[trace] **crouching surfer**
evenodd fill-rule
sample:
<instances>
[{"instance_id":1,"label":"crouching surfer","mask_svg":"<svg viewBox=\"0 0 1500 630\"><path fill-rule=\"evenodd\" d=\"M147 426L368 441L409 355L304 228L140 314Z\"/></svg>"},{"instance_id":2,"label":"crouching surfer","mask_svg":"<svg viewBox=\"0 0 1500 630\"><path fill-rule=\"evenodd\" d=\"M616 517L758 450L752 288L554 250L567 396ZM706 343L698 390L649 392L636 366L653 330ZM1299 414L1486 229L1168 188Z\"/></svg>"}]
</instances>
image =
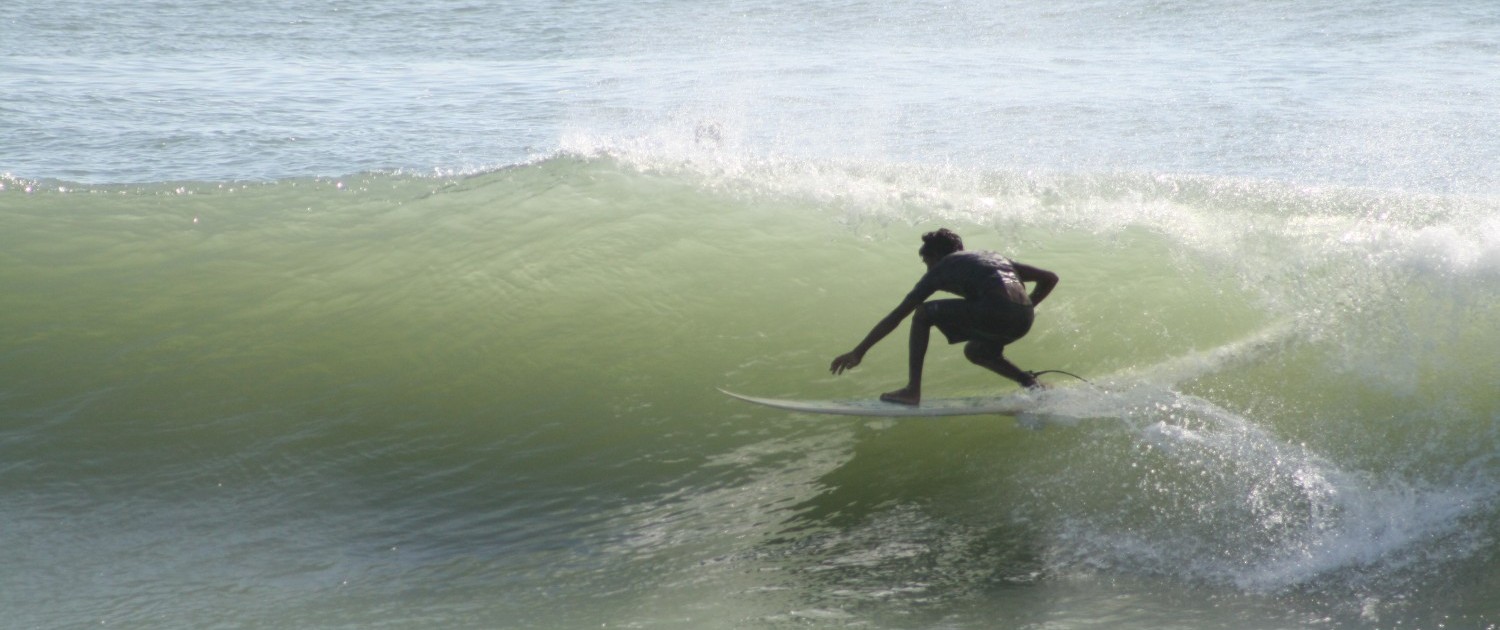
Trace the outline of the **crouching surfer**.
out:
<instances>
[{"instance_id":1,"label":"crouching surfer","mask_svg":"<svg viewBox=\"0 0 1500 630\"><path fill-rule=\"evenodd\" d=\"M919 254L928 270L894 310L880 320L853 350L834 359L830 368L833 375L858 366L866 352L898 327L905 318L914 313L909 340L909 380L904 388L883 394L880 400L909 405L919 405L924 360L931 327L936 326L951 343L967 342L963 352L971 362L991 370L1027 388L1041 387L1034 375L1018 368L1003 356L1005 347L1025 336L1033 325L1034 307L1050 294L1060 278L1053 272L1019 263L991 251L965 251L960 236L946 228L924 234ZM960 295L963 299L926 300L938 290ZM1029 295L1023 283L1035 283Z\"/></svg>"}]
</instances>

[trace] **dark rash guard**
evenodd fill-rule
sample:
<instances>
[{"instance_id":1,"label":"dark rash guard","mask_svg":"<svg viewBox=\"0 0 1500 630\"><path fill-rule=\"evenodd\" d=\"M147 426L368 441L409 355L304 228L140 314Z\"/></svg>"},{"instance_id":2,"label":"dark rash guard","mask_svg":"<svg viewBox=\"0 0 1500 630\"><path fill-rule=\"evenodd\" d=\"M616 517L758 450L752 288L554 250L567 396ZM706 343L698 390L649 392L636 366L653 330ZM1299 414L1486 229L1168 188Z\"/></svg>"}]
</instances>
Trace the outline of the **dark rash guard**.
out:
<instances>
[{"instance_id":1,"label":"dark rash guard","mask_svg":"<svg viewBox=\"0 0 1500 630\"><path fill-rule=\"evenodd\" d=\"M994 300L1004 301L1023 306L1030 306L1031 302L1023 284L1016 274L1012 261L994 252L986 251L959 251L945 256L922 277L907 296L908 300L924 301L938 290L956 294L970 301L988 302Z\"/></svg>"},{"instance_id":2,"label":"dark rash guard","mask_svg":"<svg viewBox=\"0 0 1500 630\"><path fill-rule=\"evenodd\" d=\"M950 343L967 342L994 345L995 349L984 352L1000 352L1003 346L1021 338L1029 332L1034 319L1034 308L1022 282L1015 271L1013 262L997 253L985 251L959 251L946 256L930 268L907 296L907 300L917 300L930 320L944 335ZM957 294L965 299L926 300L938 290Z\"/></svg>"}]
</instances>

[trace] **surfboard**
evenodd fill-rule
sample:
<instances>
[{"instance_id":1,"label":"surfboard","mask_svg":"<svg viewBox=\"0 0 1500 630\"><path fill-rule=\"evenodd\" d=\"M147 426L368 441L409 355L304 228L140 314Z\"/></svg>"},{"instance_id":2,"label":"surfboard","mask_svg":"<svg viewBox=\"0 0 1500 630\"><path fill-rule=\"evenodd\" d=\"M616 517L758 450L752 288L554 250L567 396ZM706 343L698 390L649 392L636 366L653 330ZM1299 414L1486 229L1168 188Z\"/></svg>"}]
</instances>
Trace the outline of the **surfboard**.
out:
<instances>
[{"instance_id":1,"label":"surfboard","mask_svg":"<svg viewBox=\"0 0 1500 630\"><path fill-rule=\"evenodd\" d=\"M768 407L790 411L807 413L875 417L927 417L981 415L1014 416L1028 412L1038 406L1037 398L1033 394L1021 393L998 397L971 397L924 399L918 407L881 401L876 398L853 400L800 400L769 398L744 395L719 388L721 392L736 399Z\"/></svg>"}]
</instances>

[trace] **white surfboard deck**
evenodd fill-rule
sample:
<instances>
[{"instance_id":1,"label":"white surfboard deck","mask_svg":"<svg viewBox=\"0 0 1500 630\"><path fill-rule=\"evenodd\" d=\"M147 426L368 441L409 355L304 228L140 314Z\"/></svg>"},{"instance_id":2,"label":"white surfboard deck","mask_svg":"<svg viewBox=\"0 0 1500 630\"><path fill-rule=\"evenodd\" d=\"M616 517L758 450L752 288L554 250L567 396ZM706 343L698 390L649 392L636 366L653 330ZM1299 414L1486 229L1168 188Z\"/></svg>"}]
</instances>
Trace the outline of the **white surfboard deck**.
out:
<instances>
[{"instance_id":1,"label":"white surfboard deck","mask_svg":"<svg viewBox=\"0 0 1500 630\"><path fill-rule=\"evenodd\" d=\"M927 417L981 415L1017 416L1039 407L1035 395L1020 393L997 397L971 397L924 399L920 405L912 406L881 401L877 398L835 401L825 400L793 400L748 396L720 389L725 394L740 400L773 408L805 413L878 417Z\"/></svg>"}]
</instances>

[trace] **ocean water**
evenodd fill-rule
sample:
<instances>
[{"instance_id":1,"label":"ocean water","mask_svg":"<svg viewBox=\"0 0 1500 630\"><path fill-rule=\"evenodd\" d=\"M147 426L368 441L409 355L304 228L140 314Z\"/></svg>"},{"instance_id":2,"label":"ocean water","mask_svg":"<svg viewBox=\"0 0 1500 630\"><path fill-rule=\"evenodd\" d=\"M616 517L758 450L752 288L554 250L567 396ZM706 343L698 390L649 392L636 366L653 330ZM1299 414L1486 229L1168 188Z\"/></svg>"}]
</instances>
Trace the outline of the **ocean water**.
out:
<instances>
[{"instance_id":1,"label":"ocean water","mask_svg":"<svg viewBox=\"0 0 1500 630\"><path fill-rule=\"evenodd\" d=\"M1490 2L760 2L262 2L19 0L0 19L0 628L1495 628L1500 613L1500 6ZM897 420L806 416L747 406L715 390L801 398L867 398L904 382L904 327L842 377L826 372L917 280L919 234L941 226L1063 277L1031 334L1008 351L1024 369L1067 369L1094 385L1053 374L1033 416ZM1016 389L936 343L928 354L927 396L1009 394Z\"/></svg>"}]
</instances>

